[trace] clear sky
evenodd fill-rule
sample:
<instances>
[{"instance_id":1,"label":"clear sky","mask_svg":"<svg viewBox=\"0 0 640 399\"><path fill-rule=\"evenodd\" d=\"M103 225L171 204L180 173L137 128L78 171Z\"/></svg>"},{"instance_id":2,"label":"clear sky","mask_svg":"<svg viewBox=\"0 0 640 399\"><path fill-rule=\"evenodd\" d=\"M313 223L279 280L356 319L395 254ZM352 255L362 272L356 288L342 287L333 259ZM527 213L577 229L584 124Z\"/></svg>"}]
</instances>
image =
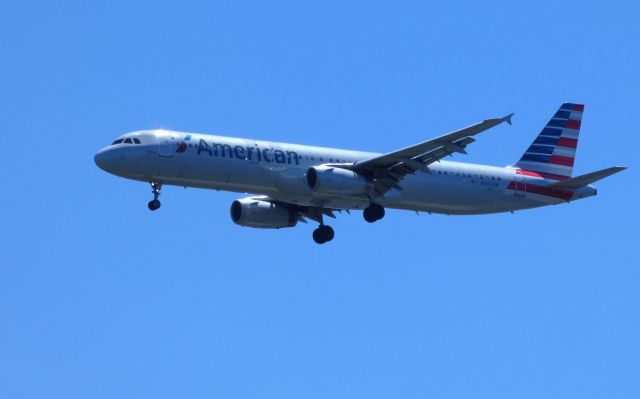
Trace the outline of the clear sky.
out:
<instances>
[{"instance_id":1,"label":"clear sky","mask_svg":"<svg viewBox=\"0 0 640 399\"><path fill-rule=\"evenodd\" d=\"M0 265L0 398L625 398L640 397L640 263L638 259L638 118L640 83L639 2L381 2L159 1L2 2L0 6L0 173L3 181ZM385 152L486 119L515 112L513 126L501 126L484 133L458 160L507 166L517 160L562 101L586 103L575 171L578 175L617 164L631 168L598 184L599 196L571 204L501 215L456 217L389 211L385 220L370 226L355 212L332 221L337 239L321 247L311 241L312 224L276 231L254 230L233 225L227 209L238 194L165 186L161 211L149 213L150 187L106 174L93 165L93 154L125 131L160 128Z\"/></svg>"}]
</instances>

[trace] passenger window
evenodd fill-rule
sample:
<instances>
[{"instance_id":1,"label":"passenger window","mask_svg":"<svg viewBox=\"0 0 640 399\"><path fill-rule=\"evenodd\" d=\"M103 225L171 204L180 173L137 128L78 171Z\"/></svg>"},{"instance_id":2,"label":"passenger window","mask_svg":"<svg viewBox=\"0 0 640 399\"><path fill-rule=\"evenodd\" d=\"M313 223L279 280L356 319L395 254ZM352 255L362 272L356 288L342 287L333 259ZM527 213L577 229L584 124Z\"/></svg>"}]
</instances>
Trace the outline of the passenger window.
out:
<instances>
[{"instance_id":1,"label":"passenger window","mask_svg":"<svg viewBox=\"0 0 640 399\"><path fill-rule=\"evenodd\" d=\"M113 145L119 144L123 142L125 140L123 139L119 139L115 140L112 144Z\"/></svg>"},{"instance_id":2,"label":"passenger window","mask_svg":"<svg viewBox=\"0 0 640 399\"><path fill-rule=\"evenodd\" d=\"M124 143L128 144L132 144L132 142L131 138L126 138L124 141Z\"/></svg>"},{"instance_id":3,"label":"passenger window","mask_svg":"<svg viewBox=\"0 0 640 399\"><path fill-rule=\"evenodd\" d=\"M137 138L133 138L134 143L137 144L141 144L141 141Z\"/></svg>"}]
</instances>

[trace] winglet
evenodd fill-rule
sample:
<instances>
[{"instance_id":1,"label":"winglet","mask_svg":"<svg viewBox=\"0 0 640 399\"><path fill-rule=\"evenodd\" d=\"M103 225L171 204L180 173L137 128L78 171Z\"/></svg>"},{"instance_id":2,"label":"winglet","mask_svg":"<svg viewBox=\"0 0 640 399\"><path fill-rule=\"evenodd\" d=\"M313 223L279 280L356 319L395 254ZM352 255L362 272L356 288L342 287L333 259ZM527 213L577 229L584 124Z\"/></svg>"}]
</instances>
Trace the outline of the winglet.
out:
<instances>
[{"instance_id":1,"label":"winglet","mask_svg":"<svg viewBox=\"0 0 640 399\"><path fill-rule=\"evenodd\" d=\"M515 114L513 113L510 114L502 118L502 121L506 121L509 125L512 125L512 116Z\"/></svg>"}]
</instances>

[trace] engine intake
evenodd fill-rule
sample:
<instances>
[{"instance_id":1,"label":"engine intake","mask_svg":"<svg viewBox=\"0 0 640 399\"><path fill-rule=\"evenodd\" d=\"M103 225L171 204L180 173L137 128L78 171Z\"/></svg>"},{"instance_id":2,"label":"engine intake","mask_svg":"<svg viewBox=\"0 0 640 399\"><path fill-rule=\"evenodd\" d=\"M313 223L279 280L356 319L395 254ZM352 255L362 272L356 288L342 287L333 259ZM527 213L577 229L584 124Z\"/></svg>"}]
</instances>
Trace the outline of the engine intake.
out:
<instances>
[{"instance_id":1,"label":"engine intake","mask_svg":"<svg viewBox=\"0 0 640 399\"><path fill-rule=\"evenodd\" d=\"M276 229L290 227L294 227L298 221L296 213L285 206L270 202L260 198L252 197L245 198L233 201L230 210L231 217L234 223L243 226L257 228L274 228Z\"/></svg>"},{"instance_id":2,"label":"engine intake","mask_svg":"<svg viewBox=\"0 0 640 399\"><path fill-rule=\"evenodd\" d=\"M310 167L306 173L306 181L310 190L321 193L340 194L362 194L369 193L372 188L372 183L365 177L353 171L336 167L324 165Z\"/></svg>"}]
</instances>

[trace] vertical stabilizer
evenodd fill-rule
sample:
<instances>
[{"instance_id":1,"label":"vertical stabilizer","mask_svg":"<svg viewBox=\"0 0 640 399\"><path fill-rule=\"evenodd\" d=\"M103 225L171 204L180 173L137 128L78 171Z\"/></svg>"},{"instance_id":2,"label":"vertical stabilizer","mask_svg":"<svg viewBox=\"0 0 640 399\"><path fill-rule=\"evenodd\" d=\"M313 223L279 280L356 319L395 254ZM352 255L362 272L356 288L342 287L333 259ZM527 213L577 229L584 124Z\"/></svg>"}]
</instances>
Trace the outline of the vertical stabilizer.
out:
<instances>
[{"instance_id":1,"label":"vertical stabilizer","mask_svg":"<svg viewBox=\"0 0 640 399\"><path fill-rule=\"evenodd\" d=\"M526 171L534 172L547 179L561 181L571 177L573 168L584 106L584 104L564 103L554 115L520 159L514 166Z\"/></svg>"}]
</instances>

